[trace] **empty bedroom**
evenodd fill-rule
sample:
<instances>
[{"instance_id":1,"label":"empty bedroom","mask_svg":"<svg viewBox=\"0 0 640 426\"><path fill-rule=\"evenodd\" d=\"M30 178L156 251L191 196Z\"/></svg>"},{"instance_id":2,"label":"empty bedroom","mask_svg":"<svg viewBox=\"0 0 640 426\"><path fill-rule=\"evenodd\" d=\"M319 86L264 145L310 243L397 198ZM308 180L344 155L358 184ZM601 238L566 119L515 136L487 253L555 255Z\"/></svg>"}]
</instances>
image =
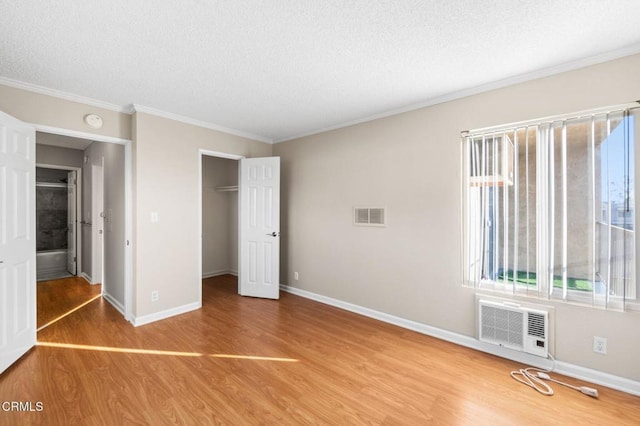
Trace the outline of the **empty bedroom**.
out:
<instances>
[{"instance_id":1,"label":"empty bedroom","mask_svg":"<svg viewBox=\"0 0 640 426\"><path fill-rule=\"evenodd\" d=\"M0 425L137 424L497 424L639 424L640 416L640 286L637 274L640 240L637 236L640 117L640 3L633 1L416 1L279 1L35 2L0 2Z\"/></svg>"}]
</instances>

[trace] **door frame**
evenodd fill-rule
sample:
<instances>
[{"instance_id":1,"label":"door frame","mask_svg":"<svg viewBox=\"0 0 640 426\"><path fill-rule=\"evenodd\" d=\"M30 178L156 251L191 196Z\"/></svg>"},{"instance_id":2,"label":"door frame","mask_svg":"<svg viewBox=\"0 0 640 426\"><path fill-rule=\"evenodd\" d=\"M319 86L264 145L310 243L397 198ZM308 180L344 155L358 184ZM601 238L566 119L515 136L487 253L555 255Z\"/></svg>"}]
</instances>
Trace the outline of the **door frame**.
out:
<instances>
[{"instance_id":1,"label":"door frame","mask_svg":"<svg viewBox=\"0 0 640 426\"><path fill-rule=\"evenodd\" d=\"M202 167L203 158L206 156L234 160L238 161L246 157L245 156L203 149L199 149L198 154L198 181L197 185L198 189L198 240L197 273L199 278L198 293L198 300L199 306L202 306L202 275L203 277L202 264L203 221L202 212L203 203L202 192L202 176L203 172ZM241 249L238 243L238 251ZM238 210L238 216L240 213Z\"/></svg>"},{"instance_id":2,"label":"door frame","mask_svg":"<svg viewBox=\"0 0 640 426\"><path fill-rule=\"evenodd\" d=\"M90 164L91 181L91 200L89 200L91 207L91 271L91 280L90 284L101 284L103 293L104 293L104 278L105 274L104 269L104 240L105 236L104 227L104 157L102 157L99 165L95 164ZM97 185L96 178L99 173L99 182Z\"/></svg>"},{"instance_id":3,"label":"door frame","mask_svg":"<svg viewBox=\"0 0 640 426\"><path fill-rule=\"evenodd\" d=\"M81 198L82 190L82 168L78 167L54 165L43 163L36 163L36 168L45 168L59 170L76 171L76 226L76 257L77 261L76 270L76 276L81 276L78 271L82 271L82 243L81 232L78 232L79 229L78 224L78 218L81 218L82 210L81 202L77 199ZM36 135L36 146L38 145Z\"/></svg>"},{"instance_id":4,"label":"door frame","mask_svg":"<svg viewBox=\"0 0 640 426\"><path fill-rule=\"evenodd\" d=\"M125 203L125 246L123 251L125 268L124 275L124 312L121 311L119 307L113 305L116 309L122 313L127 321L133 323L133 285L132 281L133 273L133 252L132 248L133 236L133 201L132 140L126 139L55 127L32 123L27 123L36 128L36 132L41 132L107 143L114 143L124 146L124 165L125 177L124 181Z\"/></svg>"}]
</instances>

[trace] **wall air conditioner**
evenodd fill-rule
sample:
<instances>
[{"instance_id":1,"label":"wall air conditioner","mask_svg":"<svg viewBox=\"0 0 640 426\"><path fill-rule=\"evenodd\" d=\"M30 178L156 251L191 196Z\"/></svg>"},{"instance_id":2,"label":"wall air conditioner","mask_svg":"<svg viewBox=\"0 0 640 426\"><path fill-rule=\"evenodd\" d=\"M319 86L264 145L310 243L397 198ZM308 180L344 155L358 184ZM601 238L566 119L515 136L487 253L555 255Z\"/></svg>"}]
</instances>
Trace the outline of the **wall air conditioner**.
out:
<instances>
[{"instance_id":1,"label":"wall air conditioner","mask_svg":"<svg viewBox=\"0 0 640 426\"><path fill-rule=\"evenodd\" d=\"M480 341L486 342L523 352L546 358L548 354L549 338L549 316L547 311L522 307L517 304L509 302L497 302L485 300L478 300L478 336Z\"/></svg>"}]
</instances>

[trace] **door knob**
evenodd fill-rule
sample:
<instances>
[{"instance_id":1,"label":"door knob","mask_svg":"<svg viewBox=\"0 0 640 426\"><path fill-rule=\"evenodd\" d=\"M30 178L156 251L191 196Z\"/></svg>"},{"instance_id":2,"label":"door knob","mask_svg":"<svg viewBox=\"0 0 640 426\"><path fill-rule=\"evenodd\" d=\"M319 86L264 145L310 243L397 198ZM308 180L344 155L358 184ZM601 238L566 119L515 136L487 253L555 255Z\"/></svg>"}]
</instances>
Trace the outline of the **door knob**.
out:
<instances>
[{"instance_id":1,"label":"door knob","mask_svg":"<svg viewBox=\"0 0 640 426\"><path fill-rule=\"evenodd\" d=\"M275 237L280 236L280 232L275 232L274 230L274 232L266 234L268 236L270 236Z\"/></svg>"}]
</instances>

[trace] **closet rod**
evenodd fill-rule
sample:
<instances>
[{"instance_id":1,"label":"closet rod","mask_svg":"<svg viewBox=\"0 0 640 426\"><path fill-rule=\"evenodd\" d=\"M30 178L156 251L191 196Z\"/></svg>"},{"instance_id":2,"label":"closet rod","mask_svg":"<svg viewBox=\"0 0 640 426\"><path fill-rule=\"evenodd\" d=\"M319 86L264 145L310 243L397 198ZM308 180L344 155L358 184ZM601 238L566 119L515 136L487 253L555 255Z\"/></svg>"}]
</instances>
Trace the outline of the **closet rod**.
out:
<instances>
[{"instance_id":1,"label":"closet rod","mask_svg":"<svg viewBox=\"0 0 640 426\"><path fill-rule=\"evenodd\" d=\"M36 182L36 187L40 187L57 188L67 188L69 184L65 183L61 183L43 182Z\"/></svg>"},{"instance_id":2,"label":"closet rod","mask_svg":"<svg viewBox=\"0 0 640 426\"><path fill-rule=\"evenodd\" d=\"M238 186L220 186L215 188L216 191L223 192L238 191Z\"/></svg>"}]
</instances>

